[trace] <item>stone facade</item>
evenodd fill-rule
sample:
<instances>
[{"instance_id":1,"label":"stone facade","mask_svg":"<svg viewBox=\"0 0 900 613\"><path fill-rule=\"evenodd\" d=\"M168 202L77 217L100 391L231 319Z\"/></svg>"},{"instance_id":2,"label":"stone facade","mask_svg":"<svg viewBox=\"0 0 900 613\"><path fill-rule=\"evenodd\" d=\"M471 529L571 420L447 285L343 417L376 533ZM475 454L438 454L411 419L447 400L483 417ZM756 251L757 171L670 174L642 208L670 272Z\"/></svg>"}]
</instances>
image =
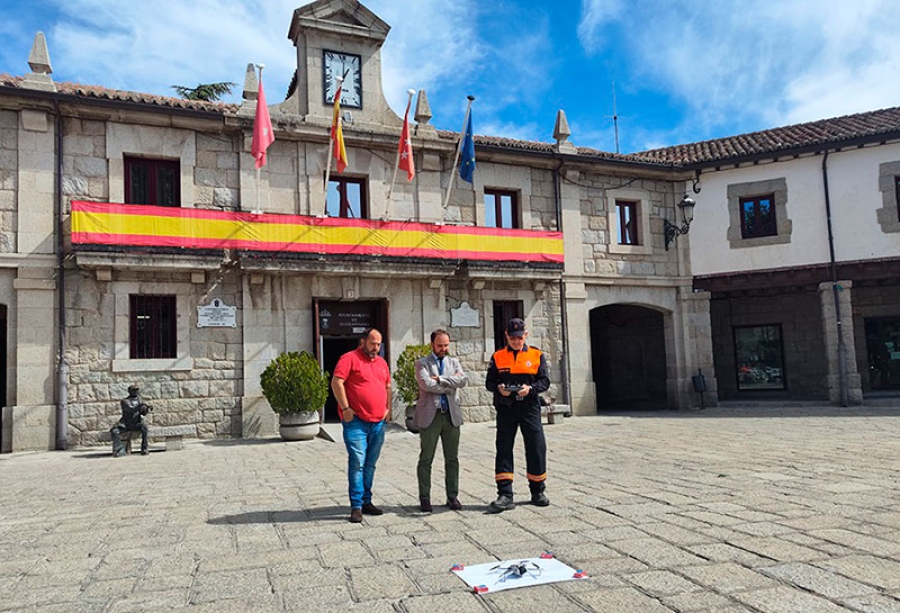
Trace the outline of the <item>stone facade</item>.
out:
<instances>
[{"instance_id":1,"label":"stone facade","mask_svg":"<svg viewBox=\"0 0 900 613\"><path fill-rule=\"evenodd\" d=\"M99 443L119 416L119 402L130 384L139 384L155 425L196 425L199 438L272 436L278 422L261 393L258 376L281 351L315 351L326 367L340 347L355 342L351 332L324 333L320 304L344 304L368 311L385 334L386 356L393 365L405 345L426 342L435 327L447 328L472 383L461 392L468 421L492 420L491 396L482 384L495 343L495 311L516 307L529 323L530 343L544 350L550 364L552 386L547 395L571 406L575 414L591 414L611 404L595 389L594 374L616 358L597 350L590 313L611 305L635 305L657 323L651 331L632 329L655 354L651 380L657 407L683 408L697 405L689 378L702 367L713 389L708 296L690 291L690 259L685 240L667 251L663 244L663 222L684 190L685 172L611 154L601 159L582 154L569 142L529 144L479 137L474 184L457 182L445 199L457 136L436 132L424 118L413 130L417 172L413 183L398 183L387 198L401 120L385 104L377 68L386 25L351 0L321 0L298 10L291 31L298 49L298 75L321 70L322 50L337 48L369 58L363 75L364 103L344 130L350 164L344 175L364 181L369 220L469 228L486 227L485 189L507 190L517 197L516 237L532 238L561 234L563 253L558 259L534 265L515 253L495 262L470 256L437 258L354 256L228 248L77 242L73 202L101 203L110 216L127 214L126 156L172 162L182 211L200 210L178 220L223 212L252 226L251 211L262 210L263 221L320 219L325 210L323 183L332 107L322 101L321 80L302 76L292 97L270 107L276 136L258 180L250 148L256 99L249 79L241 106L178 102L118 92L101 104L60 83L60 116L22 80L19 92L0 95L0 257L0 286L6 308L8 393L2 421L4 451ZM162 296L174 303L176 345L166 358L132 358L136 321L132 297ZM616 237L615 199L639 202L638 242L622 246ZM235 327L201 327L197 310L217 300L236 309ZM478 322L455 326L450 312L465 303L478 314ZM167 218L165 207L141 207L141 223L156 224ZM61 130L61 159L55 146L56 129Z\"/></svg>"}]
</instances>

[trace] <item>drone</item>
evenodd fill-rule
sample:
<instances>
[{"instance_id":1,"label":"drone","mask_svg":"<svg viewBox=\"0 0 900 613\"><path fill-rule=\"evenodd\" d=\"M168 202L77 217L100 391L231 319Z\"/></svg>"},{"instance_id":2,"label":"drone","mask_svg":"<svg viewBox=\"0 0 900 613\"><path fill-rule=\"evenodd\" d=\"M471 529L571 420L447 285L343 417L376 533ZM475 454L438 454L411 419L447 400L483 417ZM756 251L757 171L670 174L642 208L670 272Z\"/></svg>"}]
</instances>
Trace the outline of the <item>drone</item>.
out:
<instances>
[{"instance_id":1,"label":"drone","mask_svg":"<svg viewBox=\"0 0 900 613\"><path fill-rule=\"evenodd\" d=\"M500 575L496 583L503 583L511 579L519 579L527 575L535 579L541 575L542 569L535 563L528 560L522 560L516 563L511 563L505 566L499 564L489 569L489 572L498 572Z\"/></svg>"}]
</instances>

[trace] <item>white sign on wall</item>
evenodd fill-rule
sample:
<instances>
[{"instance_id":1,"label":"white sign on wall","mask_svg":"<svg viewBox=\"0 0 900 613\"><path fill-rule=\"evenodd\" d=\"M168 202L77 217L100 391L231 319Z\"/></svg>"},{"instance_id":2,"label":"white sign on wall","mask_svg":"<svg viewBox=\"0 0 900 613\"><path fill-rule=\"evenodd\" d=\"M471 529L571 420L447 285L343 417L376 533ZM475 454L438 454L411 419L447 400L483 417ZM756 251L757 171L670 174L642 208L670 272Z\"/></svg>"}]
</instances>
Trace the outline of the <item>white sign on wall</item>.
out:
<instances>
[{"instance_id":1,"label":"white sign on wall","mask_svg":"<svg viewBox=\"0 0 900 613\"><path fill-rule=\"evenodd\" d=\"M202 305L198 306L198 327L236 327L236 307L227 305L219 299L213 299L209 305Z\"/></svg>"},{"instance_id":2,"label":"white sign on wall","mask_svg":"<svg viewBox=\"0 0 900 613\"><path fill-rule=\"evenodd\" d=\"M457 309L450 309L451 315L451 327L479 327L480 323L479 312L469 306L468 302L463 301Z\"/></svg>"}]
</instances>

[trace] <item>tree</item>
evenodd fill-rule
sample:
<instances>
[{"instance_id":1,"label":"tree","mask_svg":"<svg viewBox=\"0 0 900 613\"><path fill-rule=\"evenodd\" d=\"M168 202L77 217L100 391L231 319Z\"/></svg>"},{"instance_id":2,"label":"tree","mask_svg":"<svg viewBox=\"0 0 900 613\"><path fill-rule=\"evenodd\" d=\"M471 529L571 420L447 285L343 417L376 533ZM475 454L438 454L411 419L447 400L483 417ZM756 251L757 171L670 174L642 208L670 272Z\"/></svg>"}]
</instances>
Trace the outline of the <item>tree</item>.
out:
<instances>
[{"instance_id":1,"label":"tree","mask_svg":"<svg viewBox=\"0 0 900 613\"><path fill-rule=\"evenodd\" d=\"M223 95L231 94L231 89L236 85L232 82L217 82L219 83L199 84L193 88L177 85L170 86L182 97L189 100L212 101L219 101Z\"/></svg>"}]
</instances>

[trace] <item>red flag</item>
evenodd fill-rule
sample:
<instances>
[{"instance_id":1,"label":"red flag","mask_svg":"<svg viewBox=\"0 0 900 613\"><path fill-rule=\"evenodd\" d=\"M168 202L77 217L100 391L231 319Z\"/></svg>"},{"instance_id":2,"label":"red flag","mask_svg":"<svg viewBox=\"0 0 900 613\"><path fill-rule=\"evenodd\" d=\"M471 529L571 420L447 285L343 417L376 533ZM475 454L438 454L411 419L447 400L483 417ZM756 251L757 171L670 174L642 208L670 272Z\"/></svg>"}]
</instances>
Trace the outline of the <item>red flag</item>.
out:
<instances>
[{"instance_id":1,"label":"red flag","mask_svg":"<svg viewBox=\"0 0 900 613\"><path fill-rule=\"evenodd\" d=\"M262 80L260 75L257 106L256 110L251 150L255 160L255 167L258 169L266 164L266 150L275 140L270 117L265 97Z\"/></svg>"},{"instance_id":2,"label":"red flag","mask_svg":"<svg viewBox=\"0 0 900 613\"><path fill-rule=\"evenodd\" d=\"M411 103L411 97L409 98L406 110L398 148L399 157L398 160L398 168L407 172L407 182L412 181L415 175L415 168L409 130L408 116Z\"/></svg>"},{"instance_id":3,"label":"red flag","mask_svg":"<svg viewBox=\"0 0 900 613\"><path fill-rule=\"evenodd\" d=\"M336 163L337 172L340 173L347 167L347 156L343 136L340 112L340 100L343 87L339 86L335 94L334 101L334 108L333 121L331 129L331 138L333 142L333 156Z\"/></svg>"}]
</instances>

